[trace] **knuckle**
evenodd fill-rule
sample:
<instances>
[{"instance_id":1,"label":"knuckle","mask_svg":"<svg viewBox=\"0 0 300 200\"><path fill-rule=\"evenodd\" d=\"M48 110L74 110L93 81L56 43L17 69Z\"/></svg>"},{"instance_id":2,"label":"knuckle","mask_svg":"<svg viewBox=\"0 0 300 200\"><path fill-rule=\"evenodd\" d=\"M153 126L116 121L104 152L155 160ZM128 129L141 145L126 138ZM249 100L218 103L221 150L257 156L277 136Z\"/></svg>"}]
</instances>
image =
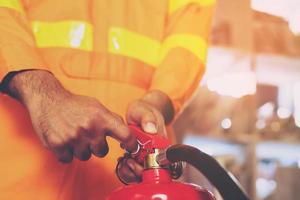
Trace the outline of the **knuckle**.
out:
<instances>
[{"instance_id":1,"label":"knuckle","mask_svg":"<svg viewBox=\"0 0 300 200\"><path fill-rule=\"evenodd\" d=\"M57 142L53 142L49 145L53 148L51 149L59 149L63 148L66 144L67 143L59 141Z\"/></svg>"},{"instance_id":2,"label":"knuckle","mask_svg":"<svg viewBox=\"0 0 300 200\"><path fill-rule=\"evenodd\" d=\"M80 122L79 121L77 128L76 126L76 131L78 134L84 132L85 132L93 128L95 123L98 118L99 120L99 114L95 111L91 112L89 114L82 118Z\"/></svg>"},{"instance_id":3,"label":"knuckle","mask_svg":"<svg viewBox=\"0 0 300 200\"><path fill-rule=\"evenodd\" d=\"M133 101L128 104L128 108L127 111L130 111L136 108L136 107L141 105L141 101L139 100L135 100Z\"/></svg>"},{"instance_id":4,"label":"knuckle","mask_svg":"<svg viewBox=\"0 0 300 200\"><path fill-rule=\"evenodd\" d=\"M92 127L94 127L94 126L97 121L98 124L100 120L101 122L105 123L106 122L110 115L108 111L100 109L101 108L96 108L92 110L84 121L84 123L83 123L85 128L88 129Z\"/></svg>"},{"instance_id":5,"label":"knuckle","mask_svg":"<svg viewBox=\"0 0 300 200\"><path fill-rule=\"evenodd\" d=\"M124 143L128 143L129 142L133 139L133 135L131 134L127 134L123 136L122 140Z\"/></svg>"},{"instance_id":6,"label":"knuckle","mask_svg":"<svg viewBox=\"0 0 300 200\"><path fill-rule=\"evenodd\" d=\"M123 123L123 121L122 117L121 117L117 115L117 116L114 117L113 120L112 120L115 125L118 126Z\"/></svg>"},{"instance_id":7,"label":"knuckle","mask_svg":"<svg viewBox=\"0 0 300 200\"><path fill-rule=\"evenodd\" d=\"M116 121L120 122L119 123L123 122L123 118L120 116L116 114L114 116Z\"/></svg>"},{"instance_id":8,"label":"knuckle","mask_svg":"<svg viewBox=\"0 0 300 200\"><path fill-rule=\"evenodd\" d=\"M56 136L51 136L53 137L50 137L49 141L48 139L49 148L54 149L58 149L62 148L67 145L67 142Z\"/></svg>"},{"instance_id":9,"label":"knuckle","mask_svg":"<svg viewBox=\"0 0 300 200\"><path fill-rule=\"evenodd\" d=\"M80 126L78 126L76 131L79 132L81 131L81 129L89 130L91 128L93 123L93 119L96 117L92 116L91 117L87 117L81 120L83 121L80 122Z\"/></svg>"},{"instance_id":10,"label":"knuckle","mask_svg":"<svg viewBox=\"0 0 300 200\"><path fill-rule=\"evenodd\" d=\"M74 132L70 132L70 135L69 133L67 137L66 138L67 143L68 142L72 142L76 141L79 137L79 135L77 131L72 131Z\"/></svg>"},{"instance_id":11,"label":"knuckle","mask_svg":"<svg viewBox=\"0 0 300 200\"><path fill-rule=\"evenodd\" d=\"M53 134L51 134L47 136L47 142L52 146L57 146L61 144L62 143L61 139Z\"/></svg>"},{"instance_id":12,"label":"knuckle","mask_svg":"<svg viewBox=\"0 0 300 200\"><path fill-rule=\"evenodd\" d=\"M123 119L119 116L110 115L106 117L104 125L105 129L109 129L108 130L120 127L120 126L123 122Z\"/></svg>"}]
</instances>

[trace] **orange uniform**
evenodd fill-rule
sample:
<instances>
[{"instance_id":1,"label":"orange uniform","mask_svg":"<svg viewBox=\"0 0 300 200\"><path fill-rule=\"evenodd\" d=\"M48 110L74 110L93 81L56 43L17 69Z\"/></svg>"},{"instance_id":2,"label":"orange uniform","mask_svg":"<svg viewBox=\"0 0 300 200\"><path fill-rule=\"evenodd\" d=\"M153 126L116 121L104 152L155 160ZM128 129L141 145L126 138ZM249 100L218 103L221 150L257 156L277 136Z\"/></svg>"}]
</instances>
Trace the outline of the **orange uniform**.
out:
<instances>
[{"instance_id":1,"label":"orange uniform","mask_svg":"<svg viewBox=\"0 0 300 200\"><path fill-rule=\"evenodd\" d=\"M0 0L0 81L7 72L23 69L43 69L50 70L62 83L69 90L78 94L95 97L107 107L114 112L124 116L128 103L140 97L149 90L156 89L163 91L171 97L177 112L191 95L197 86L204 71L204 66L207 47L207 42L214 1L209 0L30 0ZM118 181L114 173L114 169L117 159L123 153L116 142L110 140L110 152L103 160L95 157L86 162L74 161L70 164L60 164L53 155L44 148L35 135L31 126L29 117L25 109L18 103L7 96L0 94L0 199L60 200L104 199L106 195L119 185Z\"/></svg>"}]
</instances>

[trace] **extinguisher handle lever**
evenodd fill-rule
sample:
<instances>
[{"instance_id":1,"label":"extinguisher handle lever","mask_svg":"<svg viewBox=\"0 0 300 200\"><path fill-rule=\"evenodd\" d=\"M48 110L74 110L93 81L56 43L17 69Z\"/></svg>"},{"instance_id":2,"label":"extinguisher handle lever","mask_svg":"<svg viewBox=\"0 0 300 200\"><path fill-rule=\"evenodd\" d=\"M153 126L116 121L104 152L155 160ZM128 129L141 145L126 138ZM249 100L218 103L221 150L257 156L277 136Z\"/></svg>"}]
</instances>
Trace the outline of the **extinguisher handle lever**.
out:
<instances>
[{"instance_id":1,"label":"extinguisher handle lever","mask_svg":"<svg viewBox=\"0 0 300 200\"><path fill-rule=\"evenodd\" d=\"M150 154L154 153L155 149L165 149L171 145L170 141L166 138L160 135L159 133L155 134L150 134L143 131L140 127L133 125L129 125L129 127L132 133L136 136L138 143L138 149L134 152L130 153L132 157L136 159L139 163L143 163L145 158L148 154Z\"/></svg>"},{"instance_id":2,"label":"extinguisher handle lever","mask_svg":"<svg viewBox=\"0 0 300 200\"><path fill-rule=\"evenodd\" d=\"M138 141L142 148L150 150L153 149L164 149L170 146L171 145L170 141L166 138L160 135L159 133L155 134L150 134L143 131L140 127L133 125L129 125L129 127L131 131L136 137Z\"/></svg>"}]
</instances>

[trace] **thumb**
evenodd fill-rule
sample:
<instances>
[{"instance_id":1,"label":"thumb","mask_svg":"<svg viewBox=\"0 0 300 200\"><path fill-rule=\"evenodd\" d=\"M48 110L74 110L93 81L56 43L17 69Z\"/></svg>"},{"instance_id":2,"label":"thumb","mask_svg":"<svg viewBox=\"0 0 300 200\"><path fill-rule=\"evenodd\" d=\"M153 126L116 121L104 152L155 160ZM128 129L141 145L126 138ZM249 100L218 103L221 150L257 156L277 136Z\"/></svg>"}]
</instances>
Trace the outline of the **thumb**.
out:
<instances>
[{"instance_id":1,"label":"thumb","mask_svg":"<svg viewBox=\"0 0 300 200\"><path fill-rule=\"evenodd\" d=\"M152 134L156 134L158 132L156 123L149 121L145 121L147 120L143 121L142 121L141 125L144 132Z\"/></svg>"},{"instance_id":2,"label":"thumb","mask_svg":"<svg viewBox=\"0 0 300 200\"><path fill-rule=\"evenodd\" d=\"M155 112L149 112L149 114L144 116L141 121L141 128L142 128L144 132L151 134L158 134L162 136L167 137L166 131L164 123L163 117L158 114L159 113L155 114Z\"/></svg>"},{"instance_id":3,"label":"thumb","mask_svg":"<svg viewBox=\"0 0 300 200\"><path fill-rule=\"evenodd\" d=\"M145 109L141 109L138 113L140 115L139 118L139 123L144 132L151 134L157 134L158 132L158 124L157 119L154 113L149 109L143 108Z\"/></svg>"},{"instance_id":4,"label":"thumb","mask_svg":"<svg viewBox=\"0 0 300 200\"><path fill-rule=\"evenodd\" d=\"M160 129L160 126L164 126L162 125L164 124L159 122L164 120L159 120L159 118L153 108L147 104L143 102L140 102L136 103L136 102L130 106L129 107L127 111L127 114L126 119L128 124L132 124L139 125L142 129L145 132L151 134L155 134L159 133Z\"/></svg>"}]
</instances>

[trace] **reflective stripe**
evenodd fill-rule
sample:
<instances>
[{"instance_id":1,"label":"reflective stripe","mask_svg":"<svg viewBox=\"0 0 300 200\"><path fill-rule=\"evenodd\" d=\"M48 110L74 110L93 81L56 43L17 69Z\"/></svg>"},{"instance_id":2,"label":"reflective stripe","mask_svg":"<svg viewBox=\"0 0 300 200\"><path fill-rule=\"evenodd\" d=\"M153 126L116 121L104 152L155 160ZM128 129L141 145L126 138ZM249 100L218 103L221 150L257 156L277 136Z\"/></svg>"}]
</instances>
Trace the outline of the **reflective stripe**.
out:
<instances>
[{"instance_id":1,"label":"reflective stripe","mask_svg":"<svg viewBox=\"0 0 300 200\"><path fill-rule=\"evenodd\" d=\"M185 49L189 51L195 55L204 63L205 63L207 51L208 46L206 40L198 36L190 34L173 34L166 38L162 46L159 60L162 60L172 48L180 47Z\"/></svg>"},{"instance_id":2,"label":"reflective stripe","mask_svg":"<svg viewBox=\"0 0 300 200\"><path fill-rule=\"evenodd\" d=\"M68 21L50 22L32 21L32 27L33 31L36 41L37 47L59 47L72 48L79 49L87 51L93 51L93 31L92 25L86 22L82 21L75 21Z\"/></svg>"},{"instance_id":3,"label":"reflective stripe","mask_svg":"<svg viewBox=\"0 0 300 200\"><path fill-rule=\"evenodd\" d=\"M216 0L169 0L169 12L170 14L179 9L189 4L198 4L200 6L210 6L214 5Z\"/></svg>"},{"instance_id":4,"label":"reflective stripe","mask_svg":"<svg viewBox=\"0 0 300 200\"><path fill-rule=\"evenodd\" d=\"M161 46L159 41L150 38L141 34L136 33L123 28L117 27L111 27L109 31L108 51L113 54L117 54L133 58L140 60L148 64L153 66L157 66L160 46Z\"/></svg>"},{"instance_id":5,"label":"reflective stripe","mask_svg":"<svg viewBox=\"0 0 300 200\"><path fill-rule=\"evenodd\" d=\"M19 12L23 12L23 8L19 0L0 0L0 7L4 7L9 8L15 10Z\"/></svg>"},{"instance_id":6,"label":"reflective stripe","mask_svg":"<svg viewBox=\"0 0 300 200\"><path fill-rule=\"evenodd\" d=\"M162 44L158 41L137 33L135 32L129 31L126 29L118 27L112 27L109 31L108 51L111 53L129 57L137 59L143 61L143 62L152 66L157 67L160 63L167 55L170 50L177 47L183 48L189 51L195 55L203 62L205 62L207 49L207 42L202 38L198 36L190 34L173 34L166 38Z\"/></svg>"}]
</instances>

